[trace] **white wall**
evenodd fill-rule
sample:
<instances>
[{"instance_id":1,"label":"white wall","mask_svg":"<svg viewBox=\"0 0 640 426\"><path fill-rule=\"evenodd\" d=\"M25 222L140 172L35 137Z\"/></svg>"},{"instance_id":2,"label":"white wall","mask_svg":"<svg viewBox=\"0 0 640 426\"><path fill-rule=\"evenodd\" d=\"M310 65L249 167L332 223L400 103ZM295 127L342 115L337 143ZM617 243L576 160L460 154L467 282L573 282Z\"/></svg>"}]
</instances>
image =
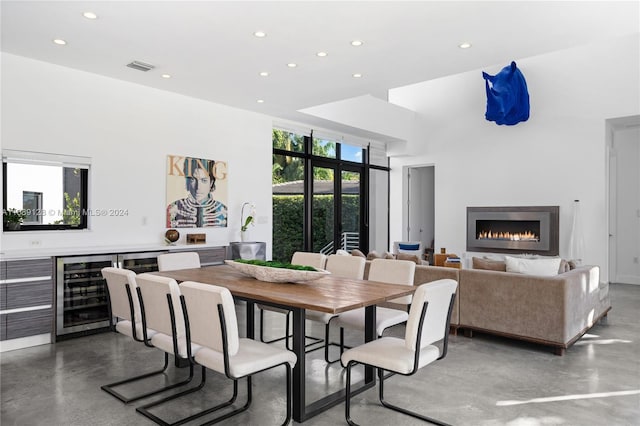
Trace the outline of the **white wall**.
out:
<instances>
[{"instance_id":1,"label":"white wall","mask_svg":"<svg viewBox=\"0 0 640 426\"><path fill-rule=\"evenodd\" d=\"M208 243L225 245L240 238L240 208L244 201L255 201L259 223L251 231L251 239L267 242L267 257L271 256L271 135L272 121L269 117L105 77L2 53L2 148L92 157L89 205L90 209L128 209L128 217L91 217L89 231L63 231L6 233L2 235L2 250L34 248L34 241L39 241L42 248L151 244L162 243L165 230L165 191L167 154L173 154L227 161L229 169L228 228L179 229L183 239L186 232L206 232Z\"/></svg>"},{"instance_id":2,"label":"white wall","mask_svg":"<svg viewBox=\"0 0 640 426\"><path fill-rule=\"evenodd\" d=\"M392 149L391 171L391 240L399 240L402 234L402 167L419 164L435 164L435 245L461 255L466 251L466 206L560 205L560 254L566 256L568 249L573 199L581 199L585 247L585 263L600 265L603 279L607 277L608 230L607 225L605 122L607 118L636 115L640 112L639 59L639 35L635 34L606 42L524 59L514 58L527 80L531 103L531 118L514 126L499 126L484 119L486 100L484 82L479 70L389 91L389 101L416 111L421 120L422 131L418 133L403 147ZM484 68L489 74L496 74L506 63Z\"/></svg>"},{"instance_id":3,"label":"white wall","mask_svg":"<svg viewBox=\"0 0 640 426\"><path fill-rule=\"evenodd\" d=\"M369 251L375 251L382 253L389 250L388 233L388 211L387 207L389 202L388 191L389 186L387 173L375 169L371 169L369 175L369 207Z\"/></svg>"}]
</instances>

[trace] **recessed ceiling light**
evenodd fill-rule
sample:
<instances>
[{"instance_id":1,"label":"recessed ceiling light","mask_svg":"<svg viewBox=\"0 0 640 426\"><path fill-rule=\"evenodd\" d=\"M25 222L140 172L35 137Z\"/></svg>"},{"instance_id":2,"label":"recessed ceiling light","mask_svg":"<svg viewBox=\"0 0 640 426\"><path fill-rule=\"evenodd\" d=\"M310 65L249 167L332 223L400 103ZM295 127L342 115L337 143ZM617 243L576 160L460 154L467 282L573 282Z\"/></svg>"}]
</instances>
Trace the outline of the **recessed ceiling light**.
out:
<instances>
[{"instance_id":1,"label":"recessed ceiling light","mask_svg":"<svg viewBox=\"0 0 640 426\"><path fill-rule=\"evenodd\" d=\"M266 37L266 33L262 31L256 31L255 33L254 31L254 36L260 38Z\"/></svg>"},{"instance_id":2,"label":"recessed ceiling light","mask_svg":"<svg viewBox=\"0 0 640 426\"><path fill-rule=\"evenodd\" d=\"M166 79L170 79L171 77L171 75L169 74L162 74L161 77Z\"/></svg>"},{"instance_id":3,"label":"recessed ceiling light","mask_svg":"<svg viewBox=\"0 0 640 426\"><path fill-rule=\"evenodd\" d=\"M259 100L258 98L257 103L264 103L264 100L260 99Z\"/></svg>"},{"instance_id":4,"label":"recessed ceiling light","mask_svg":"<svg viewBox=\"0 0 640 426\"><path fill-rule=\"evenodd\" d=\"M54 39L53 42L54 43L58 45L65 45L68 43L65 40L61 39Z\"/></svg>"},{"instance_id":5,"label":"recessed ceiling light","mask_svg":"<svg viewBox=\"0 0 640 426\"><path fill-rule=\"evenodd\" d=\"M316 56L317 55L319 57L326 57L328 55L327 52L320 51L322 52L317 52Z\"/></svg>"},{"instance_id":6,"label":"recessed ceiling light","mask_svg":"<svg viewBox=\"0 0 640 426\"><path fill-rule=\"evenodd\" d=\"M85 18L90 19L92 20L97 19L98 16L95 13L91 12L84 12L83 15Z\"/></svg>"},{"instance_id":7,"label":"recessed ceiling light","mask_svg":"<svg viewBox=\"0 0 640 426\"><path fill-rule=\"evenodd\" d=\"M265 71L262 72L261 71L259 75L264 77L269 76L269 73Z\"/></svg>"},{"instance_id":8,"label":"recessed ceiling light","mask_svg":"<svg viewBox=\"0 0 640 426\"><path fill-rule=\"evenodd\" d=\"M297 67L297 64L295 63L289 63L286 65L290 68L294 68Z\"/></svg>"},{"instance_id":9,"label":"recessed ceiling light","mask_svg":"<svg viewBox=\"0 0 640 426\"><path fill-rule=\"evenodd\" d=\"M362 76L362 74L360 73L355 73L351 76L355 78L361 78Z\"/></svg>"},{"instance_id":10,"label":"recessed ceiling light","mask_svg":"<svg viewBox=\"0 0 640 426\"><path fill-rule=\"evenodd\" d=\"M472 44L468 42L464 42L460 44L459 45L458 47L462 49L467 49L473 46L472 45Z\"/></svg>"},{"instance_id":11,"label":"recessed ceiling light","mask_svg":"<svg viewBox=\"0 0 640 426\"><path fill-rule=\"evenodd\" d=\"M351 43L352 46L360 46L364 43L362 41L358 40L353 40Z\"/></svg>"}]
</instances>

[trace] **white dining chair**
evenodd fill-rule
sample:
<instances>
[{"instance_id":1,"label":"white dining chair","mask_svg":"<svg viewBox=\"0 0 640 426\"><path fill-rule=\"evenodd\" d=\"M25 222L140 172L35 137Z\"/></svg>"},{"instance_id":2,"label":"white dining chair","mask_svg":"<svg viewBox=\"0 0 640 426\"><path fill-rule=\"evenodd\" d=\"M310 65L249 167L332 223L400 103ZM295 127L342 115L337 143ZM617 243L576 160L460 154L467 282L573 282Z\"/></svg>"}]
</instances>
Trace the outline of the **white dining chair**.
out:
<instances>
[{"instance_id":1,"label":"white dining chair","mask_svg":"<svg viewBox=\"0 0 640 426\"><path fill-rule=\"evenodd\" d=\"M107 267L100 270L106 282L109 305L109 316L112 330L127 336L138 342L143 342L144 335L140 308L137 294L136 273L130 270L111 267ZM164 358L164 365L161 369L101 386L101 389L125 403L130 403L159 393L174 387L164 387L133 396L126 396L122 393L115 390L116 387L144 379L156 375L164 373L168 367L169 359L168 355L165 351ZM148 337L153 336L156 332L150 328L147 332ZM178 385L189 383L185 382Z\"/></svg>"},{"instance_id":2,"label":"white dining chair","mask_svg":"<svg viewBox=\"0 0 640 426\"><path fill-rule=\"evenodd\" d=\"M175 279L154 275L151 272L137 275L138 293L143 325L144 339L148 344L176 357L186 360L201 348L197 345L188 343L185 330L185 326L180 297L180 289ZM185 395L198 391L206 384L206 369L201 367L201 380L196 386L139 407L135 410L158 424L168 424L167 422L151 412L152 408ZM179 423L190 421L207 413L200 413L180 420ZM194 377L194 365L189 361L189 375L187 382ZM154 329L156 333L149 337L146 330Z\"/></svg>"},{"instance_id":3,"label":"white dining chair","mask_svg":"<svg viewBox=\"0 0 640 426\"><path fill-rule=\"evenodd\" d=\"M201 267L200 258L198 252L178 252L174 253L168 253L162 254L157 257L158 267L158 271L170 271L184 269L197 268Z\"/></svg>"},{"instance_id":4,"label":"white dining chair","mask_svg":"<svg viewBox=\"0 0 640 426\"><path fill-rule=\"evenodd\" d=\"M325 269L335 276L354 279L363 279L366 262L365 258L357 256L348 256L335 254L328 256ZM329 359L329 346L334 344L329 342L330 330L330 321L337 315L316 311L308 310L306 313L306 319L325 324L325 335L323 349L324 347L325 361L331 363Z\"/></svg>"},{"instance_id":5,"label":"white dining chair","mask_svg":"<svg viewBox=\"0 0 640 426\"><path fill-rule=\"evenodd\" d=\"M368 280L387 283L413 286L416 263L411 261L385 259L374 259L371 263ZM385 329L405 322L408 318L408 308L411 303L411 296L405 296L391 301L395 303L405 305L407 309L403 310L381 307L376 307L376 321L375 328L377 336L382 336ZM340 353L344 353L344 329L347 328L365 331L365 308L360 308L342 313L330 320L330 323L340 327ZM327 362L336 362L332 361L327 360Z\"/></svg>"},{"instance_id":6,"label":"white dining chair","mask_svg":"<svg viewBox=\"0 0 640 426\"><path fill-rule=\"evenodd\" d=\"M230 400L207 410L207 414L229 405L229 401L234 401L237 395L238 380L247 377L247 400L244 405L205 423L212 424L237 414L249 408L252 400L252 375L279 366L284 366L286 370L286 416L283 426L290 422L292 410L292 370L298 359L293 352L251 339L239 337L236 313L232 295L227 288L194 282L182 282L181 287L184 318L187 334L187 340L201 348L194 354L189 353L189 359L193 362L224 375L234 381L234 394Z\"/></svg>"},{"instance_id":7,"label":"white dining chair","mask_svg":"<svg viewBox=\"0 0 640 426\"><path fill-rule=\"evenodd\" d=\"M257 304L260 314L260 328L259 333L261 342L266 343L273 343L278 341L285 340L285 345L288 349L293 350L289 345L289 340L293 337L289 333L291 314L290 310L262 304ZM264 331L264 311L276 312L285 315L285 335L281 337L268 340L265 340ZM302 252L299 251L294 253L291 260L291 264L309 266L320 270L324 270L327 259L326 255L320 253ZM321 339L312 338L316 343Z\"/></svg>"},{"instance_id":8,"label":"white dining chair","mask_svg":"<svg viewBox=\"0 0 640 426\"><path fill-rule=\"evenodd\" d=\"M297 251L292 256L291 263L295 265L302 265L309 266L313 267L317 269L324 269L327 261L327 256L321 253L317 253Z\"/></svg>"},{"instance_id":9,"label":"white dining chair","mask_svg":"<svg viewBox=\"0 0 640 426\"><path fill-rule=\"evenodd\" d=\"M399 374L407 376L415 374L417 370L445 357L447 353L449 328L458 282L449 278L419 285L414 294L404 338L384 337L350 349L341 355L341 364L346 367L346 394L345 417L348 424L356 425L350 415L351 399L351 370L354 365L361 364L377 368L379 380L379 398L382 405L396 411L435 424L449 426L443 422L392 404L385 400L384 393L385 370L394 374ZM441 350L435 343L442 341Z\"/></svg>"}]
</instances>

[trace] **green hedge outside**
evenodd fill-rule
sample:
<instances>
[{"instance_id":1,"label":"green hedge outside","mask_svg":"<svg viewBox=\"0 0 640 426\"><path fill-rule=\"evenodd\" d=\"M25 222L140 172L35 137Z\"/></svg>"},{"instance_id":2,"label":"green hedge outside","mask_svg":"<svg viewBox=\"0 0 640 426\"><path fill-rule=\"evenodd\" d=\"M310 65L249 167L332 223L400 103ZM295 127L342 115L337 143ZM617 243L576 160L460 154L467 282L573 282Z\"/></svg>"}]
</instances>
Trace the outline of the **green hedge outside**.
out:
<instances>
[{"instance_id":1,"label":"green hedge outside","mask_svg":"<svg viewBox=\"0 0 640 426\"><path fill-rule=\"evenodd\" d=\"M288 262L295 251L300 251L303 247L303 224L304 200L302 195L273 195L273 240L272 257L274 261ZM313 252L319 252L329 241L333 240L334 200L333 195L315 195L314 200L313 211ZM359 232L359 196L355 195L342 195L343 227L343 232Z\"/></svg>"}]
</instances>

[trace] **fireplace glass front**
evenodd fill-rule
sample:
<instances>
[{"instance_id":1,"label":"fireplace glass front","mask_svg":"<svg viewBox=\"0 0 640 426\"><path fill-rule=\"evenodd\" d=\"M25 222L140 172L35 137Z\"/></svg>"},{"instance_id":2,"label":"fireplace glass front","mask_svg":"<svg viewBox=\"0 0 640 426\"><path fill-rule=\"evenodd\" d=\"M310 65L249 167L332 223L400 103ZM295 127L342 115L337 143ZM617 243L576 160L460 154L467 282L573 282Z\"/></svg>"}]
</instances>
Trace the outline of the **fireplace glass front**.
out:
<instances>
[{"instance_id":1,"label":"fireplace glass front","mask_svg":"<svg viewBox=\"0 0 640 426\"><path fill-rule=\"evenodd\" d=\"M548 255L558 255L558 228L559 206L542 206L540 207L467 207L467 251L510 253L532 253Z\"/></svg>"}]
</instances>

